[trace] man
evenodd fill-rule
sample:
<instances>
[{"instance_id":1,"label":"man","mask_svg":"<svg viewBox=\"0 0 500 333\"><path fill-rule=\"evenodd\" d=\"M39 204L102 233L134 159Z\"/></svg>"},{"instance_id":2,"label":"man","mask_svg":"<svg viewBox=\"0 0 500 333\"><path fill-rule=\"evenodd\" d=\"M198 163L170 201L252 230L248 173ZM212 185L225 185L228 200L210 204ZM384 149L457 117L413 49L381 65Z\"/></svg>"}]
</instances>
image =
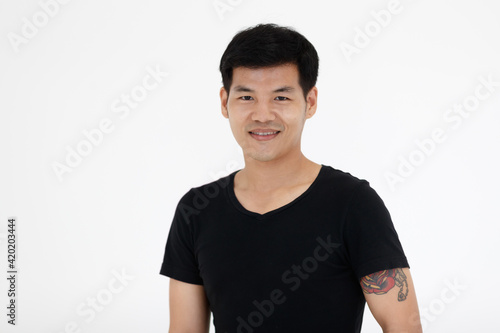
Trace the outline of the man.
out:
<instances>
[{"instance_id":1,"label":"man","mask_svg":"<svg viewBox=\"0 0 500 333\"><path fill-rule=\"evenodd\" d=\"M234 136L244 153L245 167L209 184L190 189L179 201L167 240L164 258L160 273L170 277L170 333L208 333L211 311L217 333L286 332L360 332L365 302L384 332L421 332L417 302L408 262L384 203L366 181L326 165L314 163L301 153L301 136L304 124L316 112L318 91L315 86L318 73L318 56L312 44L300 34L292 29L264 23L239 32L229 44L221 59L220 67L223 83L220 93L222 115L228 119Z\"/></svg>"}]
</instances>

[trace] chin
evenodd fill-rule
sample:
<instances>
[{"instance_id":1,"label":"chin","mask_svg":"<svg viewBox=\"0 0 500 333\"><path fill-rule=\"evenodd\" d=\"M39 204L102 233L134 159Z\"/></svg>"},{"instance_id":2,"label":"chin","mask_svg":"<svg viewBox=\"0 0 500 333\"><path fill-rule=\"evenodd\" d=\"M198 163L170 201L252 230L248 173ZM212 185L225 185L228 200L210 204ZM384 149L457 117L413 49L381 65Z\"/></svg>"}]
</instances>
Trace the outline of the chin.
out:
<instances>
[{"instance_id":1,"label":"chin","mask_svg":"<svg viewBox=\"0 0 500 333\"><path fill-rule=\"evenodd\" d=\"M249 157L255 160L262 162L266 162L271 161L276 159L278 157L274 154L270 154L262 153L261 154L257 153L258 154L253 153L249 153L248 156Z\"/></svg>"}]
</instances>

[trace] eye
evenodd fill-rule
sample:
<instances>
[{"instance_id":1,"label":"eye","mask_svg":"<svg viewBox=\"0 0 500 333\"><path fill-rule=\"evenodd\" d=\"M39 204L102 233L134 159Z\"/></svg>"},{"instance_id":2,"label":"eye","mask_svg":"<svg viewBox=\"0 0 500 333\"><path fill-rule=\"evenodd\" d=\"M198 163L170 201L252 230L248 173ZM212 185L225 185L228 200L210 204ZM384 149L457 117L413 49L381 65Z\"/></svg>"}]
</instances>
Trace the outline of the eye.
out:
<instances>
[{"instance_id":1,"label":"eye","mask_svg":"<svg viewBox=\"0 0 500 333\"><path fill-rule=\"evenodd\" d=\"M275 99L279 100L277 101L282 101L289 100L289 98L282 96L277 96Z\"/></svg>"},{"instance_id":2,"label":"eye","mask_svg":"<svg viewBox=\"0 0 500 333\"><path fill-rule=\"evenodd\" d=\"M239 97L239 99L246 101L253 99L251 96L243 96Z\"/></svg>"}]
</instances>

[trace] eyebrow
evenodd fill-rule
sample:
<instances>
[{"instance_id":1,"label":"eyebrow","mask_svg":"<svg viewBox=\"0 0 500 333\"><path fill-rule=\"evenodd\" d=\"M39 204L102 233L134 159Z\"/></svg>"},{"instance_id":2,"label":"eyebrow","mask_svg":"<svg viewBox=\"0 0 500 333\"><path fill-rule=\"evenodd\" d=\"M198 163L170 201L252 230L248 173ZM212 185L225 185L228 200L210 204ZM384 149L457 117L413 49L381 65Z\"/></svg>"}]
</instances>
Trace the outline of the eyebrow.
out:
<instances>
[{"instance_id":1,"label":"eyebrow","mask_svg":"<svg viewBox=\"0 0 500 333\"><path fill-rule=\"evenodd\" d=\"M295 88L290 86L283 86L279 88L274 90L273 93L286 92L290 92L294 90L295 90ZM254 90L244 86L239 85L235 87L234 86L234 91L239 92L254 92Z\"/></svg>"}]
</instances>

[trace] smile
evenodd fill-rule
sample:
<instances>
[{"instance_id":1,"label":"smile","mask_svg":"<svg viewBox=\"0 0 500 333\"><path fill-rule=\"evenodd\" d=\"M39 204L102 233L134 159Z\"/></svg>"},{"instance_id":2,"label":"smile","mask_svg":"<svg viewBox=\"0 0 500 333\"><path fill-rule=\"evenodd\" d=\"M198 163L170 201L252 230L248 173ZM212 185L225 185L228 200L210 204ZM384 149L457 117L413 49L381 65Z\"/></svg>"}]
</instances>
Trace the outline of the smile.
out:
<instances>
[{"instance_id":1,"label":"smile","mask_svg":"<svg viewBox=\"0 0 500 333\"><path fill-rule=\"evenodd\" d=\"M259 141L265 141L270 140L276 137L280 132L281 131L276 131L272 132L249 132L251 136L255 139Z\"/></svg>"}]
</instances>

